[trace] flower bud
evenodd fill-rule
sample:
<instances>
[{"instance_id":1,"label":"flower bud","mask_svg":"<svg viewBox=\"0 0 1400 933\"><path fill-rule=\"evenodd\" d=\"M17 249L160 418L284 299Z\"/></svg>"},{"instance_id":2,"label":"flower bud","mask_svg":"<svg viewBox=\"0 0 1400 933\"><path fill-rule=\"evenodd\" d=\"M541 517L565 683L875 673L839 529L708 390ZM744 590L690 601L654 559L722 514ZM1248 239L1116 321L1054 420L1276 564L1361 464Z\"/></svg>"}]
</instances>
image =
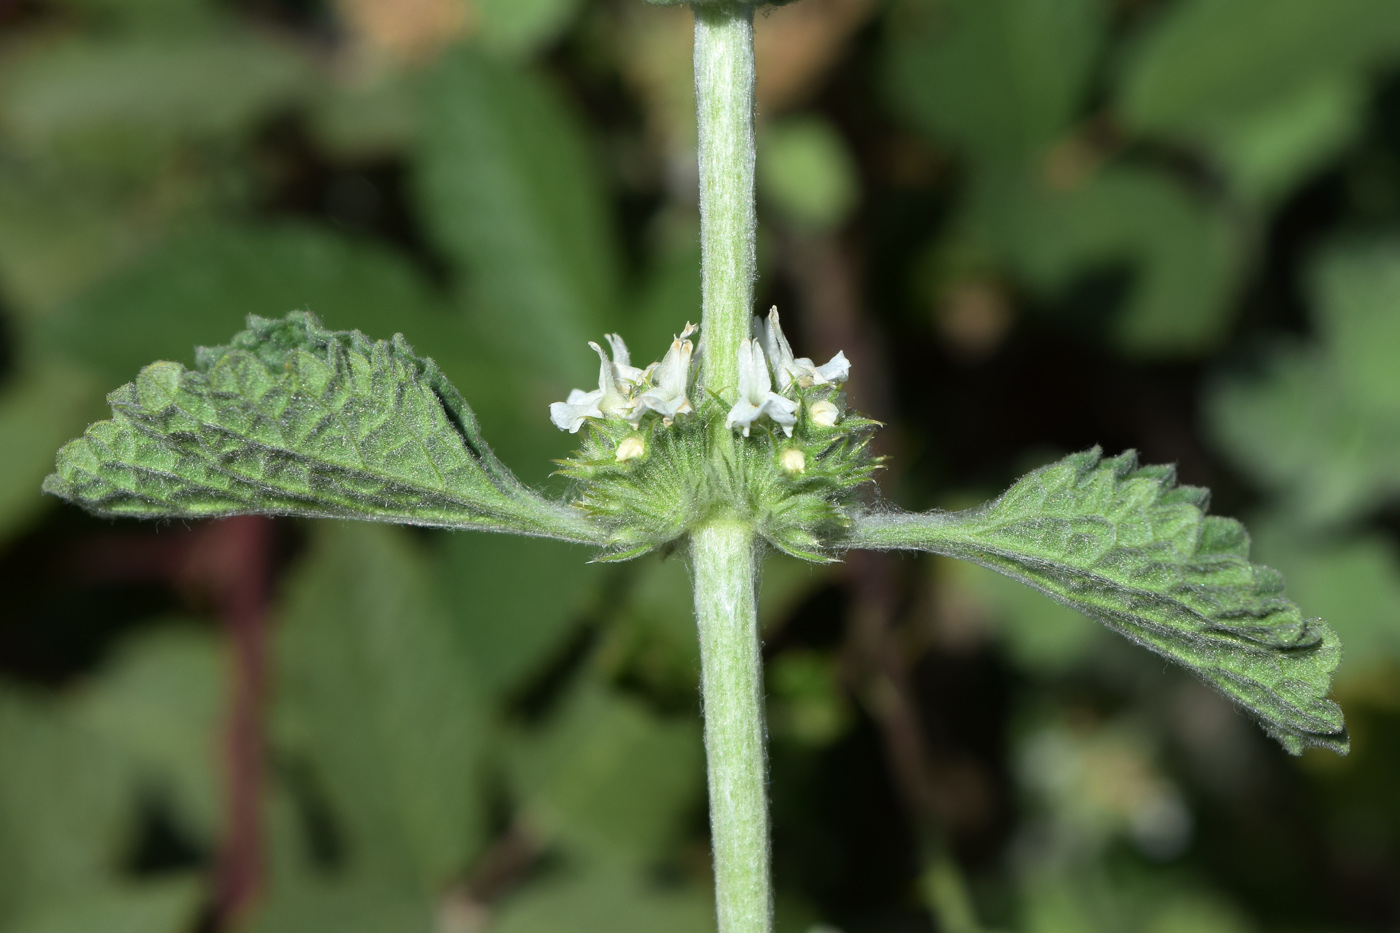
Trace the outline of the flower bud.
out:
<instances>
[{"instance_id":1,"label":"flower bud","mask_svg":"<svg viewBox=\"0 0 1400 933\"><path fill-rule=\"evenodd\" d=\"M790 447L783 450L779 457L779 465L786 472L790 474L803 474L806 469L806 455L800 448Z\"/></svg>"},{"instance_id":2,"label":"flower bud","mask_svg":"<svg viewBox=\"0 0 1400 933\"><path fill-rule=\"evenodd\" d=\"M646 452L645 439L639 434L635 433L627 436L618 444L615 457L618 462L623 462L642 458Z\"/></svg>"}]
</instances>

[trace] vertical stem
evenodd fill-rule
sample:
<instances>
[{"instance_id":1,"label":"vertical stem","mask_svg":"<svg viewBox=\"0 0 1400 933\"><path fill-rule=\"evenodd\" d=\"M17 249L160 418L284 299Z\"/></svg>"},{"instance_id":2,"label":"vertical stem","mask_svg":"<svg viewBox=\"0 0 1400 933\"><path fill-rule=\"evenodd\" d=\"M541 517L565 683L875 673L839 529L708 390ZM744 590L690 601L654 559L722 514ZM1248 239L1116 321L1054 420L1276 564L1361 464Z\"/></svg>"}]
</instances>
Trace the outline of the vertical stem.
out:
<instances>
[{"instance_id":1,"label":"vertical stem","mask_svg":"<svg viewBox=\"0 0 1400 933\"><path fill-rule=\"evenodd\" d=\"M262 737L262 709L265 689L272 548L271 522L264 517L242 516L227 519L213 527L220 533L213 550L206 555L208 566L203 568L219 591L220 614L233 646L234 677L226 740L227 794L227 834L220 857L217 897L221 916L228 921L243 914L252 903L262 882L261 802L263 760Z\"/></svg>"},{"instance_id":2,"label":"vertical stem","mask_svg":"<svg viewBox=\"0 0 1400 933\"><path fill-rule=\"evenodd\" d=\"M702 662L702 687L719 933L770 933L772 908L766 778L765 735L762 698L762 666L757 623L757 551L752 529L739 520L716 519L692 533L690 544Z\"/></svg>"},{"instance_id":3,"label":"vertical stem","mask_svg":"<svg viewBox=\"0 0 1400 933\"><path fill-rule=\"evenodd\" d=\"M756 152L754 125L755 77L752 6L745 2L696 5L694 56L698 125L701 222L704 356L701 384L732 402L737 394L739 344L749 333L756 268L756 217L754 187Z\"/></svg>"},{"instance_id":4,"label":"vertical stem","mask_svg":"<svg viewBox=\"0 0 1400 933\"><path fill-rule=\"evenodd\" d=\"M702 660L702 686L719 933L770 933L772 909L761 662L756 608L757 550L752 527L738 519L717 517L691 534L690 546ZM700 383L729 402L737 397L739 347L749 333L756 270L755 149L755 77L752 4L738 1L696 5L694 58L699 140L704 355Z\"/></svg>"}]
</instances>

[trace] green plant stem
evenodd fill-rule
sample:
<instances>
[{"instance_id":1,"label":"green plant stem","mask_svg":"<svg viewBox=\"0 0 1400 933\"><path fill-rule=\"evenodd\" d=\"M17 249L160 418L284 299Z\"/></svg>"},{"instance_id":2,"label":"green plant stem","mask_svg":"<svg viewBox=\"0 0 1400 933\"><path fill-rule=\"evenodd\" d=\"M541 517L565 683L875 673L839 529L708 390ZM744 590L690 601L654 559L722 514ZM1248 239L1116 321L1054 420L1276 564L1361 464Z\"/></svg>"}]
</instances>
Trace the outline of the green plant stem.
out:
<instances>
[{"instance_id":1,"label":"green plant stem","mask_svg":"<svg viewBox=\"0 0 1400 933\"><path fill-rule=\"evenodd\" d=\"M737 395L738 349L749 333L756 273L755 145L755 77L752 5L745 3L696 6L694 55L699 141L704 353L701 383L731 403Z\"/></svg>"},{"instance_id":2,"label":"green plant stem","mask_svg":"<svg viewBox=\"0 0 1400 933\"><path fill-rule=\"evenodd\" d=\"M761 658L756 598L758 549L751 527L737 518L712 520L692 533L690 548L702 661L702 686L718 923L719 933L769 933L772 909Z\"/></svg>"},{"instance_id":3,"label":"green plant stem","mask_svg":"<svg viewBox=\"0 0 1400 933\"><path fill-rule=\"evenodd\" d=\"M758 548L751 524L733 516L717 516L691 533L690 548L702 661L702 686L719 933L770 933L772 911L761 656L758 636L756 599ZM695 67L699 141L704 356L701 377L703 387L730 402L737 397L739 344L749 335L756 265L753 9L748 3L718 3L695 8ZM716 453L722 460L733 448L717 443Z\"/></svg>"}]
</instances>

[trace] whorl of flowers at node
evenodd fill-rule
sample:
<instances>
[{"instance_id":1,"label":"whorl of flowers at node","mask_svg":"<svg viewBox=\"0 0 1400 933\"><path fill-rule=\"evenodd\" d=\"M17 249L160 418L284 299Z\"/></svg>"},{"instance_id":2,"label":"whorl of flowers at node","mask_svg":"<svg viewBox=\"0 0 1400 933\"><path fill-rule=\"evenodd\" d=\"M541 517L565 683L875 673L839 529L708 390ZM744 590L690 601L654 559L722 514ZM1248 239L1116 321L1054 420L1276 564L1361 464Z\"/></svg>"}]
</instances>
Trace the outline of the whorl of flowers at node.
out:
<instances>
[{"instance_id":1,"label":"whorl of flowers at node","mask_svg":"<svg viewBox=\"0 0 1400 933\"><path fill-rule=\"evenodd\" d=\"M881 462L869 453L869 438L877 424L846 408L841 386L851 372L843 353L819 367L810 359L795 357L774 310L740 343L736 385L696 385L706 344L692 345L693 325L676 337L662 359L642 369L632 366L627 347L616 334L606 337L612 354L593 344L601 364L597 389L575 389L565 401L551 405L551 419L560 429L578 434L580 447L560 463L559 474L578 482L574 505L607 530L610 559L624 559L669 544L720 513L748 522L763 539L787 553L810 560L829 560L829 546L853 525L848 509Z\"/></svg>"},{"instance_id":2,"label":"whorl of flowers at node","mask_svg":"<svg viewBox=\"0 0 1400 933\"><path fill-rule=\"evenodd\" d=\"M695 384L699 358L690 338L699 328L691 323L675 338L663 358L643 369L632 366L628 349L619 334L606 335L612 358L596 342L589 343L600 359L599 386L594 390L573 389L566 400L550 405L551 421L562 430L576 434L588 419L625 421L636 431L648 413L655 413L668 428L681 415L695 412L690 396ZM726 417L726 426L748 437L754 422L766 417L791 438L805 390L826 387L836 391L850 376L850 364L842 352L820 367L809 358L796 358L781 328L777 308L771 309L766 321L754 318L752 338L744 340L740 348L738 398ZM808 415L817 426L833 427L842 415L836 403L824 396L808 399Z\"/></svg>"}]
</instances>

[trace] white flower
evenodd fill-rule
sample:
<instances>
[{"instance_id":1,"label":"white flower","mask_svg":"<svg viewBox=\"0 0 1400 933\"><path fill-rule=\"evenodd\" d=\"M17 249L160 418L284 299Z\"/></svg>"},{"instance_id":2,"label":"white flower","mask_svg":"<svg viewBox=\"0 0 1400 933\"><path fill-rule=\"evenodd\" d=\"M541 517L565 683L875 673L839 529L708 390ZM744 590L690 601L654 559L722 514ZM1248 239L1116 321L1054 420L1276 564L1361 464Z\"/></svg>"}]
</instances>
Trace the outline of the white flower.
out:
<instances>
[{"instance_id":1,"label":"white flower","mask_svg":"<svg viewBox=\"0 0 1400 933\"><path fill-rule=\"evenodd\" d=\"M619 381L630 383L634 386L641 381L643 376L643 371L630 365L630 354L626 345L620 335L614 333L605 335L612 351L614 371Z\"/></svg>"},{"instance_id":2,"label":"white flower","mask_svg":"<svg viewBox=\"0 0 1400 933\"><path fill-rule=\"evenodd\" d=\"M780 326L778 310L775 306L770 311L767 321L761 324L755 320L755 336L759 336L760 331L768 357L772 364L780 391L787 392L794 382L804 388L823 385L840 385L849 378L850 364L843 352L839 352L826 364L817 367L809 358L794 358L793 351Z\"/></svg>"},{"instance_id":3,"label":"white flower","mask_svg":"<svg viewBox=\"0 0 1400 933\"><path fill-rule=\"evenodd\" d=\"M551 421L560 429L576 433L586 418L603 418L609 416L629 416L637 405L630 397L630 390L636 381L630 374L640 372L631 367L626 346L618 335L609 335L608 339L614 353L614 360L610 361L600 346L592 341L589 345L600 357L599 389L591 391L572 389L566 401L551 403L550 408Z\"/></svg>"},{"instance_id":4,"label":"white flower","mask_svg":"<svg viewBox=\"0 0 1400 933\"><path fill-rule=\"evenodd\" d=\"M739 398L728 414L725 427L742 426L743 435L748 438L752 423L765 414L782 427L787 436L791 436L796 422L797 403L773 392L771 379L762 348L755 340L745 339L741 344L739 356Z\"/></svg>"},{"instance_id":5,"label":"white flower","mask_svg":"<svg viewBox=\"0 0 1400 933\"><path fill-rule=\"evenodd\" d=\"M586 418L603 418L602 413L597 404L603 393L601 389L589 392L579 389L572 389L566 401L550 403L550 416L553 423L560 429L576 434Z\"/></svg>"},{"instance_id":6,"label":"white flower","mask_svg":"<svg viewBox=\"0 0 1400 933\"><path fill-rule=\"evenodd\" d=\"M695 325L687 324L681 335L677 336L661 361L652 365L643 375L651 387L640 395L629 418L635 429L648 410L661 414L665 425L670 426L678 415L693 411L688 394L694 346L688 338L698 329Z\"/></svg>"}]
</instances>

